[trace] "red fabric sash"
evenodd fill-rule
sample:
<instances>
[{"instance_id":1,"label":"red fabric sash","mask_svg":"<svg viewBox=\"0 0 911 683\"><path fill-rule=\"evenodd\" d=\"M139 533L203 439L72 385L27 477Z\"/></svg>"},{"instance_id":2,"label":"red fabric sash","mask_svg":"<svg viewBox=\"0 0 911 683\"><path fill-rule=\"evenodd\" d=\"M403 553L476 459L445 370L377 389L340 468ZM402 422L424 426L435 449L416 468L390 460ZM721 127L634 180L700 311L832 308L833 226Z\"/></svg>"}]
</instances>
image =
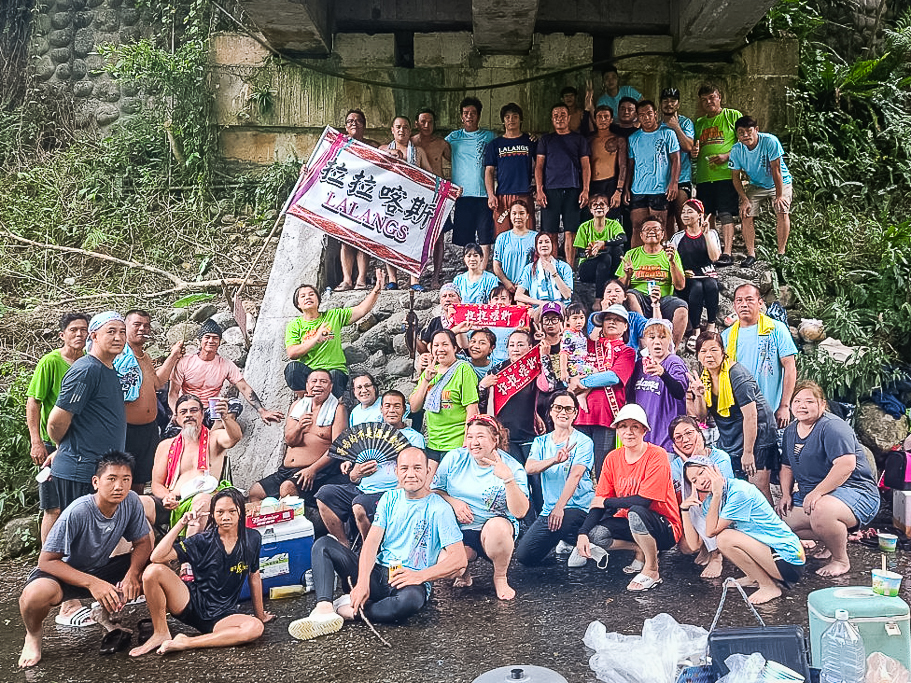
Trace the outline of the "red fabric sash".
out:
<instances>
[{"instance_id":1,"label":"red fabric sash","mask_svg":"<svg viewBox=\"0 0 911 683\"><path fill-rule=\"evenodd\" d=\"M169 489L173 486L178 476L179 465L184 449L182 433L173 440L168 452L165 486ZM198 454L197 461L197 469L204 472L208 472L209 467L208 450L208 445L209 429L202 425L200 433Z\"/></svg>"},{"instance_id":2,"label":"red fabric sash","mask_svg":"<svg viewBox=\"0 0 911 683\"><path fill-rule=\"evenodd\" d=\"M494 415L498 414L503 407L512 397L526 386L540 374L541 368L540 348L535 345L530 351L497 374L497 382L492 388L494 400Z\"/></svg>"}]
</instances>

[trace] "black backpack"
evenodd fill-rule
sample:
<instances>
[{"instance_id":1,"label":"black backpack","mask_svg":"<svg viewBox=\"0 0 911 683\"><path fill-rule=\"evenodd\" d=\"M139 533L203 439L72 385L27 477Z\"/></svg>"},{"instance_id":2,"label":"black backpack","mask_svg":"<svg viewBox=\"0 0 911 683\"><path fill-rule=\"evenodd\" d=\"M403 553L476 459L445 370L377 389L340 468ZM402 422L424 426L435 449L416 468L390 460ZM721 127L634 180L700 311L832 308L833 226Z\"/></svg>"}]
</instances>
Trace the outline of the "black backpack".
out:
<instances>
[{"instance_id":1,"label":"black backpack","mask_svg":"<svg viewBox=\"0 0 911 683\"><path fill-rule=\"evenodd\" d=\"M911 454L899 446L897 449L889 452L885 460L884 470L880 483L881 485L894 490L911 490L911 458Z\"/></svg>"}]
</instances>

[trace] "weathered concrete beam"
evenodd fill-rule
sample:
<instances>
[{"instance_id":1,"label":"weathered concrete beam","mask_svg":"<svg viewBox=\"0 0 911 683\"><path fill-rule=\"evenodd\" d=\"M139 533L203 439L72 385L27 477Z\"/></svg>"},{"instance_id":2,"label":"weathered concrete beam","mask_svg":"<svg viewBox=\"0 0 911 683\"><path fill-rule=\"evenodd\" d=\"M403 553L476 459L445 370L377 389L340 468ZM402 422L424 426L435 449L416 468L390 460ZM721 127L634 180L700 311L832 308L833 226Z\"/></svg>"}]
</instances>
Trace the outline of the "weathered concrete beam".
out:
<instances>
[{"instance_id":1,"label":"weathered concrete beam","mask_svg":"<svg viewBox=\"0 0 911 683\"><path fill-rule=\"evenodd\" d=\"M476 48L483 54L527 54L531 47L538 10L539 0L513 0L507 3L500 0L472 0L473 41Z\"/></svg>"},{"instance_id":2,"label":"weathered concrete beam","mask_svg":"<svg viewBox=\"0 0 911 683\"><path fill-rule=\"evenodd\" d=\"M742 45L744 38L774 4L774 0L679 0L675 36L675 48L677 52L705 53L730 51Z\"/></svg>"},{"instance_id":3,"label":"weathered concrete beam","mask_svg":"<svg viewBox=\"0 0 911 683\"><path fill-rule=\"evenodd\" d=\"M317 56L326 56L332 51L332 31L329 0L242 0L244 10L272 46L280 51Z\"/></svg>"},{"instance_id":4,"label":"weathered concrete beam","mask_svg":"<svg viewBox=\"0 0 911 683\"><path fill-rule=\"evenodd\" d=\"M293 395L284 380L283 371L287 358L285 354L284 333L286 324L299 314L291 302L294 289L303 282L318 286L318 273L321 263L323 234L312 228L293 216L286 216L284 226L254 332L252 343L244 369L244 377L268 408L286 413ZM244 488L276 470L283 458L283 424L266 426L249 406L240 416L245 438L230 451L235 484Z\"/></svg>"}]
</instances>

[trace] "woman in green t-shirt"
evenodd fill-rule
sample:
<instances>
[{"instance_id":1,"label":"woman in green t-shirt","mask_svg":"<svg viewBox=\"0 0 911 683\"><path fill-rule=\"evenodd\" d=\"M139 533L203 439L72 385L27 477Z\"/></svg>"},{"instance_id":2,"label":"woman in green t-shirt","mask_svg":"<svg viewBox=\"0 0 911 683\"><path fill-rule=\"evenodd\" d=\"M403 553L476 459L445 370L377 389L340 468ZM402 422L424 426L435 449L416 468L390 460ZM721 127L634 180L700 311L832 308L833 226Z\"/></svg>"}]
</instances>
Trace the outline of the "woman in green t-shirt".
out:
<instances>
[{"instance_id":1,"label":"woman in green t-shirt","mask_svg":"<svg viewBox=\"0 0 911 683\"><path fill-rule=\"evenodd\" d=\"M478 378L470 364L456 358L457 344L455 334L450 330L443 329L436 331L431 339L430 353L420 354L419 369L423 370L418 383L409 399L411 411L425 410L427 433L426 454L436 463L431 466L435 471L436 465L448 451L463 446L467 419L478 413Z\"/></svg>"},{"instance_id":2,"label":"woman in green t-shirt","mask_svg":"<svg viewBox=\"0 0 911 683\"><path fill-rule=\"evenodd\" d=\"M284 374L288 385L294 392L304 392L309 373L316 368L330 372L333 383L333 395L341 397L348 385L347 363L341 345L341 330L344 326L355 323L367 315L373 308L385 283L385 273L380 269L376 269L376 284L361 303L354 307L333 309L320 313L319 308L321 301L318 290L312 285L305 284L298 287L293 294L293 304L303 314L287 324L285 336L286 353L291 361L286 366Z\"/></svg>"},{"instance_id":3,"label":"woman in green t-shirt","mask_svg":"<svg viewBox=\"0 0 911 683\"><path fill-rule=\"evenodd\" d=\"M626 238L622 227L617 220L606 218L611 203L607 195L597 194L590 198L589 208L594 218L579 226L573 243L575 248L584 252L578 267L578 276L581 281L595 284L596 297L592 308L596 311L601 309L601 296L606 284L613 276L625 252Z\"/></svg>"}]
</instances>

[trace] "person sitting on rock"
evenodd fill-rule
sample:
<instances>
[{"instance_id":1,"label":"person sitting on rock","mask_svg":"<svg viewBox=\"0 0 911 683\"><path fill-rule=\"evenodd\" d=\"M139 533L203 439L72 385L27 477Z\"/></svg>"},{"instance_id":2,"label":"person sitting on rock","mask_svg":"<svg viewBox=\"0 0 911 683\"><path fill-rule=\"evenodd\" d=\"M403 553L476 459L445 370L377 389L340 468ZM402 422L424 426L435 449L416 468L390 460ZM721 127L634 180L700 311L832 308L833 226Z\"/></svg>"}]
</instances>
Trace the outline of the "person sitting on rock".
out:
<instances>
[{"instance_id":1,"label":"person sitting on rock","mask_svg":"<svg viewBox=\"0 0 911 683\"><path fill-rule=\"evenodd\" d=\"M108 612L116 612L143 593L140 578L151 554L153 543L139 498L131 489L134 459L127 454L119 451L110 451L101 456L92 479L95 493L78 498L62 512L43 545L36 568L30 573L19 601L21 615L26 629L25 641L18 663L20 668L32 667L40 661L42 654L42 625L51 607L64 601L92 597ZM133 543L132 552L111 557L121 538Z\"/></svg>"},{"instance_id":2,"label":"person sitting on rock","mask_svg":"<svg viewBox=\"0 0 911 683\"><path fill-rule=\"evenodd\" d=\"M346 619L351 621L360 610L371 622L385 623L404 620L424 607L430 594L430 582L459 575L467 566L467 557L458 523L452 509L440 496L432 494L430 488L431 477L427 457L420 448L407 448L399 454L397 465L398 488L384 493L379 502L376 514L359 557L332 536L324 536L315 542L312 549L312 570L317 602L309 616L292 622L288 632L297 639L307 640L339 631ZM345 589L351 586L351 593L332 603L336 573Z\"/></svg>"},{"instance_id":3,"label":"person sitting on rock","mask_svg":"<svg viewBox=\"0 0 911 683\"><path fill-rule=\"evenodd\" d=\"M317 369L328 371L332 378L332 393L339 399L346 389L348 384L347 363L341 344L341 332L344 327L355 323L369 314L375 306L385 282L385 273L380 269L376 269L376 284L360 303L352 307L329 309L321 313L319 309L321 302L320 295L315 286L307 284L300 285L293 294L292 302L302 315L288 323L285 333L286 353L291 362L286 365L284 375L288 387L300 395L305 389L310 372Z\"/></svg>"},{"instance_id":4,"label":"person sitting on rock","mask_svg":"<svg viewBox=\"0 0 911 683\"><path fill-rule=\"evenodd\" d=\"M201 530L198 522L210 506L212 493L225 486L226 452L242 439L241 429L225 399L218 399L218 413L224 428L210 431L203 423L204 408L201 399L187 393L177 400L174 419L181 431L178 435L160 442L156 450L151 483L152 495L140 497L149 523L158 526L174 524L189 510L196 514L186 526L187 535L191 536ZM194 485L201 477L209 477L213 484L206 489L188 493L185 489Z\"/></svg>"},{"instance_id":5,"label":"person sitting on rock","mask_svg":"<svg viewBox=\"0 0 911 683\"><path fill-rule=\"evenodd\" d=\"M378 464L376 460L369 459L360 464L342 463L341 470L349 475L350 482L324 485L315 495L320 516L328 531L345 546L349 547L345 524L353 516L362 537L366 538L375 514L377 503L384 492L396 488L398 484L396 476L396 460L391 460ZM404 425L403 419L406 405L406 397L400 391L392 390L382 396L381 402L382 421L400 431L414 447L423 449L425 444L424 437L418 432Z\"/></svg>"},{"instance_id":6,"label":"person sitting on rock","mask_svg":"<svg viewBox=\"0 0 911 683\"><path fill-rule=\"evenodd\" d=\"M178 398L186 394L197 396L205 407L209 399L218 397L225 382L230 382L256 410L263 421L268 424L279 422L283 417L282 413L266 409L257 395L244 378L239 368L230 360L218 354L223 334L222 328L211 317L201 325L197 335L201 349L196 354L186 355L178 362L171 377L168 399L171 410L175 411ZM240 414L243 405L235 399L230 402L229 409L236 415ZM217 424L209 426L221 426Z\"/></svg>"},{"instance_id":7,"label":"person sitting on rock","mask_svg":"<svg viewBox=\"0 0 911 683\"><path fill-rule=\"evenodd\" d=\"M370 422L382 422L381 403L378 394L376 381L370 373L363 372L355 375L352 381L352 392L359 404L353 407L349 416L348 427Z\"/></svg>"},{"instance_id":8,"label":"person sitting on rock","mask_svg":"<svg viewBox=\"0 0 911 683\"><path fill-rule=\"evenodd\" d=\"M275 617L264 610L262 583L259 568L261 535L248 530L245 525L245 505L243 495L238 489L229 488L214 494L205 531L183 540L178 539L184 528L198 520L196 511L188 511L160 542L151 555L152 563L143 571L142 582L154 630L150 639L129 653L135 657L157 650L158 654L199 648L236 646L256 640L263 634L264 625ZM181 622L198 630L202 635L192 637L179 633L172 638L167 622L168 612ZM184 583L167 565L175 560L192 565L195 578L191 584ZM248 580L255 617L236 613L242 588Z\"/></svg>"},{"instance_id":9,"label":"person sitting on rock","mask_svg":"<svg viewBox=\"0 0 911 683\"><path fill-rule=\"evenodd\" d=\"M328 456L328 450L331 444L347 427L347 410L331 392L332 378L328 370L312 370L307 380L306 395L293 403L285 423L285 441L287 449L282 466L274 473L253 484L249 491L249 500L255 502L270 497L300 496L304 498L308 517L317 526L316 535L320 535L324 528L318 514L313 514L317 506L315 495L322 485L334 483L344 483L349 479L340 473L338 462Z\"/></svg>"}]
</instances>

